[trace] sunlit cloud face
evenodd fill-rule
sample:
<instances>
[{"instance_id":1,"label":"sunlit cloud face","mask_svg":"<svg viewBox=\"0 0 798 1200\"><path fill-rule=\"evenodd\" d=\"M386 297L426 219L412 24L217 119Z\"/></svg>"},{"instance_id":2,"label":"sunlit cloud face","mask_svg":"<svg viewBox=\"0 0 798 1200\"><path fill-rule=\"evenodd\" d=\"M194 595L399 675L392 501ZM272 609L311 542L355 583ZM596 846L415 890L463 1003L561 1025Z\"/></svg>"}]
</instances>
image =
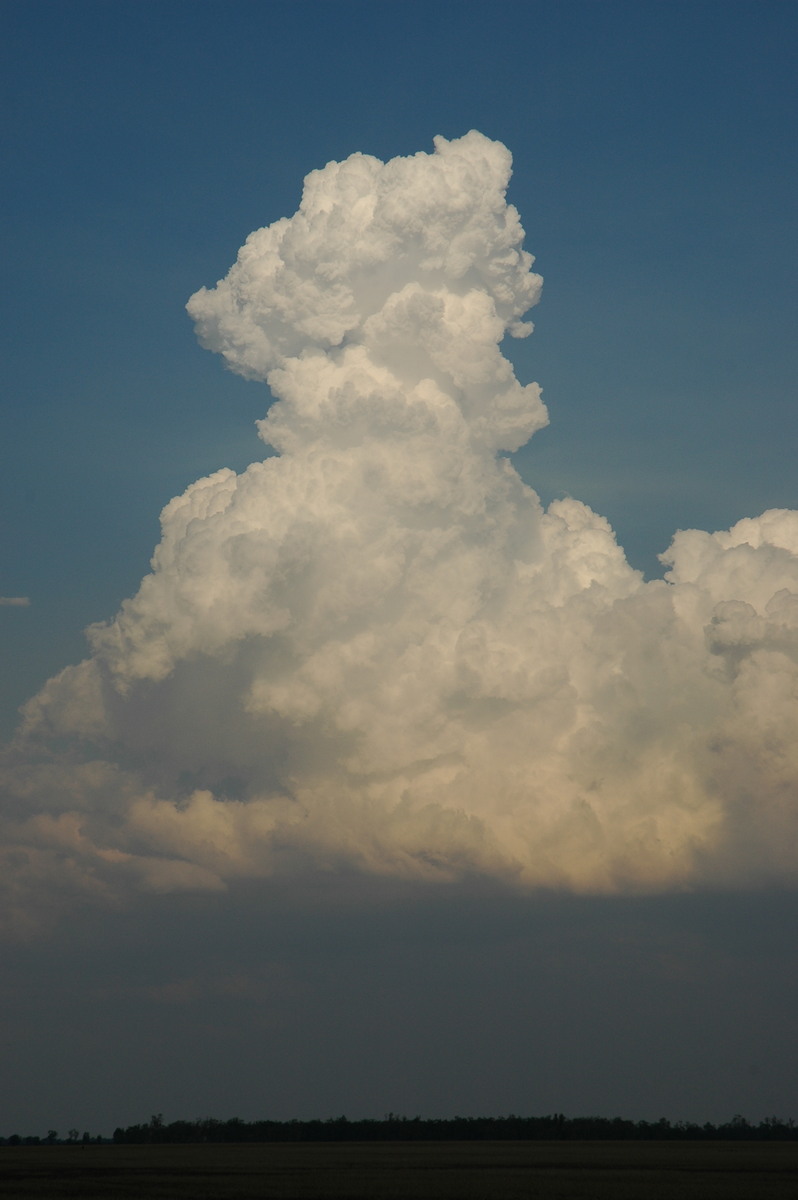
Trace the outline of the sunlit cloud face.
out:
<instances>
[{"instance_id":1,"label":"sunlit cloud face","mask_svg":"<svg viewBox=\"0 0 798 1200\"><path fill-rule=\"evenodd\" d=\"M29 919L31 897L84 893L113 904L139 890L223 889L231 879L344 868L430 881L485 874L515 887L604 892L795 882L798 747L798 512L771 511L719 533L679 531L664 558L666 579L647 583L628 563L607 521L573 498L543 506L506 459L548 421L537 384L520 385L498 344L532 330L521 320L540 295L517 213L505 200L511 158L504 147L474 132L456 141L436 139L434 153L382 162L359 154L309 175L299 212L249 236L227 278L188 301L201 341L241 374L266 381L274 398L259 434L277 453L238 474L223 468L167 504L150 574L110 623L89 628L90 658L50 680L29 703L3 772L9 922Z\"/></svg>"}]
</instances>

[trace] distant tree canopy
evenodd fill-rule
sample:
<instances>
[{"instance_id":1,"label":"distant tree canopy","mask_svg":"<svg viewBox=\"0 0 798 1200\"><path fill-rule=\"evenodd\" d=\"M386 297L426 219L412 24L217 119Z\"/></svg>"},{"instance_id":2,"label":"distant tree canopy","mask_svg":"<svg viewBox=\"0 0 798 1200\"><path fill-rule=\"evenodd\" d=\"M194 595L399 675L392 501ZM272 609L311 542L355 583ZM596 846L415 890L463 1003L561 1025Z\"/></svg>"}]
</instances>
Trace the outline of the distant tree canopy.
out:
<instances>
[{"instance_id":1,"label":"distant tree canopy","mask_svg":"<svg viewBox=\"0 0 798 1200\"><path fill-rule=\"evenodd\" d=\"M139 1143L373 1141L572 1140L798 1140L798 1129L792 1119L769 1118L754 1126L739 1114L727 1123L718 1125L681 1122L672 1123L664 1117L655 1122L626 1120L622 1118L584 1117L570 1118L561 1113L538 1117L505 1116L497 1117L410 1118L390 1113L383 1119L350 1120L343 1116L328 1119L279 1121L265 1120L246 1122L238 1118L223 1120L211 1118L165 1123L160 1116L146 1124L115 1129L113 1142L124 1144Z\"/></svg>"},{"instance_id":2,"label":"distant tree canopy","mask_svg":"<svg viewBox=\"0 0 798 1200\"><path fill-rule=\"evenodd\" d=\"M115 1144L244 1143L298 1142L569 1140L576 1141L599 1140L798 1141L798 1128L793 1120L771 1117L753 1125L739 1114L723 1125L671 1122L664 1117L655 1122L599 1117L567 1117L561 1113L538 1117L504 1116L494 1117L410 1118L389 1112L383 1119L348 1120L345 1116L326 1119L281 1121L202 1118L166 1123L159 1112L146 1123L115 1129L112 1139ZM0 1146L78 1144L78 1130L70 1130L67 1139L59 1139L53 1129L45 1137L14 1134L0 1138ZM100 1143L110 1140L83 1133L81 1144Z\"/></svg>"},{"instance_id":3,"label":"distant tree canopy","mask_svg":"<svg viewBox=\"0 0 798 1200\"><path fill-rule=\"evenodd\" d=\"M66 1138L59 1138L55 1130L49 1130L47 1136L43 1137L38 1135L22 1135L15 1133L4 1137L0 1135L0 1146L23 1146L78 1145L78 1131L72 1128ZM112 1139L99 1135L93 1136L86 1130L80 1139L80 1145L109 1143Z\"/></svg>"}]
</instances>

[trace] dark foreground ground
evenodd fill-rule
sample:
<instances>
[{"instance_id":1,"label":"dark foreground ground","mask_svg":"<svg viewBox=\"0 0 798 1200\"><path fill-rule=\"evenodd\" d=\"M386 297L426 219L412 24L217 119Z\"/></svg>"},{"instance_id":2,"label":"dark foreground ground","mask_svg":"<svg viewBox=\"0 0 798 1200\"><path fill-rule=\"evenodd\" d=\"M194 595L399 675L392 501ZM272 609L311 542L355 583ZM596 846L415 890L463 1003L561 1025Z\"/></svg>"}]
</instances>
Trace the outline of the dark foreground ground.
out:
<instances>
[{"instance_id":1,"label":"dark foreground ground","mask_svg":"<svg viewBox=\"0 0 798 1200\"><path fill-rule=\"evenodd\" d=\"M154 1146L73 1146L0 1147L0 1196L5 1200L78 1198L88 1200L255 1200L578 1200L788 1200L798 1199L798 1143L524 1142L393 1143Z\"/></svg>"}]
</instances>

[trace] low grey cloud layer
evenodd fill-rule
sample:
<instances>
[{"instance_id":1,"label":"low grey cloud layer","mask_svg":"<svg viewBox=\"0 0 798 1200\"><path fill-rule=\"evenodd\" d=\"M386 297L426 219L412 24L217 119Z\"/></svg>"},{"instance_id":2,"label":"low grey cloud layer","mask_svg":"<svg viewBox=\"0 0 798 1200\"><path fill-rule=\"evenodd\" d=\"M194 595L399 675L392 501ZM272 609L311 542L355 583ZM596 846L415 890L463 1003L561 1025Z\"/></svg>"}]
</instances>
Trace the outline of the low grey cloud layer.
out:
<instances>
[{"instance_id":1,"label":"low grey cloud layer","mask_svg":"<svg viewBox=\"0 0 798 1200\"><path fill-rule=\"evenodd\" d=\"M772 510L720 532L679 531L664 557L666 577L648 582L628 564L608 522L576 499L555 500L546 510L506 459L548 421L537 384L519 384L499 343L532 331L522 320L541 292L517 213L504 199L511 163L506 148L473 131L459 140L436 139L434 152L385 162L360 154L310 174L298 214L251 234L226 279L188 302L201 341L246 377L266 380L275 399L258 432L277 453L238 475L226 468L198 481L166 506L151 572L111 622L89 628L90 657L50 680L30 702L3 764L6 926L18 934L37 928L72 895L114 905L139 891L223 890L232 880L344 869L429 882L484 875L515 888L551 887L588 894L795 883L798 764L798 511Z\"/></svg>"}]
</instances>

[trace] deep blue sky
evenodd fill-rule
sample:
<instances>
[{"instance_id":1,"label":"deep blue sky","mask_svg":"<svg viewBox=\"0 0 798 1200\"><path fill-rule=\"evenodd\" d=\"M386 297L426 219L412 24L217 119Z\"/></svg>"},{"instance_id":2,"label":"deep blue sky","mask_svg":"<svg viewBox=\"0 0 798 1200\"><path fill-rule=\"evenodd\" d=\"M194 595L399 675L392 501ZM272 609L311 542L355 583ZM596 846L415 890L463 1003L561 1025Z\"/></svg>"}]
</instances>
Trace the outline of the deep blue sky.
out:
<instances>
[{"instance_id":1,"label":"deep blue sky","mask_svg":"<svg viewBox=\"0 0 798 1200\"><path fill-rule=\"evenodd\" d=\"M676 527L722 528L769 507L796 507L796 5L782 2L462 3L39 2L5 3L0 20L3 132L2 223L7 274L2 296L2 596L30 596L30 607L0 607L2 730L47 677L84 655L83 627L111 616L147 570L161 507L191 481L224 465L239 469L263 452L252 425L268 404L266 389L233 376L196 343L184 306L189 294L224 275L249 231L295 211L306 172L359 150L384 158L431 149L433 135L457 136L473 127L508 144L516 160L511 192L545 283L533 338L510 347L520 378L541 383L553 421L516 460L544 500L571 493L610 518L633 563L651 574ZM438 908L431 926L423 897L385 909L388 928L348 897L331 909L323 895L281 921L278 895L268 930L252 933L242 915L239 945L214 924L213 900L104 932L90 925L71 929L52 957L16 951L9 978L7 1068L25 1082L0 1115L0 1133L142 1120L161 1108L169 1119L197 1115L381 1115L382 1111L589 1111L705 1120L788 1112L794 1077L789 1052L795 981L792 899L652 901L639 908L571 900L530 914L519 902L492 899L486 908ZM212 972L261 954L264 991L213 992ZM188 1020L174 997L190 977L197 1002ZM467 1049L487 1026L492 1034L471 1060ZM195 1063L205 1053L204 1090Z\"/></svg>"},{"instance_id":2,"label":"deep blue sky","mask_svg":"<svg viewBox=\"0 0 798 1200\"><path fill-rule=\"evenodd\" d=\"M652 574L676 527L721 528L767 507L798 504L794 467L795 421L795 6L781 3L509 3L498 12L483 4L240 3L28 3L3 10L3 223L8 282L3 294L3 595L30 595L31 608L2 611L4 729L11 729L16 708L50 674L83 654L82 627L110 616L146 570L162 505L192 480L225 464L239 469L262 451L252 423L267 407L264 389L231 376L197 345L183 307L190 293L224 275L248 231L295 211L306 172L360 149L383 158L430 148L434 133L452 137L474 127L508 144L516 160L511 190L545 285L533 339L511 347L521 376L541 382L553 422L518 458L522 471L544 499L570 492L610 518L633 562Z\"/></svg>"}]
</instances>

